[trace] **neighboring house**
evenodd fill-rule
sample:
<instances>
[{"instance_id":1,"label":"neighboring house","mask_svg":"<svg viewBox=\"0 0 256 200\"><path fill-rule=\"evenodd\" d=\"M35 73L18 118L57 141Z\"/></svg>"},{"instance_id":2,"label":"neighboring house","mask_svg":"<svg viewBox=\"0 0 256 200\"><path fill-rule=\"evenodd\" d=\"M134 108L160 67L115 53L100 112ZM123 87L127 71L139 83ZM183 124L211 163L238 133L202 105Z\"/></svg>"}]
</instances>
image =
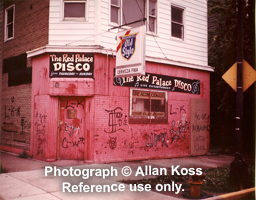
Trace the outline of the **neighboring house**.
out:
<instances>
[{"instance_id":1,"label":"neighboring house","mask_svg":"<svg viewBox=\"0 0 256 200\"><path fill-rule=\"evenodd\" d=\"M1 40L2 45L1 58L1 82L2 86L1 93L1 149L16 152L18 153L24 150L30 151L31 125L31 86L32 76L31 59L27 57L26 52L48 44L49 18L49 1L47 0L42 1L36 0L6 0L1 1L2 7L1 33L3 33Z\"/></svg>"},{"instance_id":2,"label":"neighboring house","mask_svg":"<svg viewBox=\"0 0 256 200\"><path fill-rule=\"evenodd\" d=\"M44 1L26 0L24 1L4 1L4 18L3 22L4 36L2 56L3 60L2 89L2 120L1 149L16 152L28 151L34 158L50 161L58 159L80 159L86 162L109 162L144 159L163 158L206 154L209 150L210 79L208 74L213 70L208 65L207 40L207 0L201 0L144 0L79 0L75 1L65 0L54 0ZM134 33L131 28L144 27L146 31L145 38L145 75L117 78L114 73L116 65L116 57L120 56L117 33L124 30L124 36L128 38ZM124 40L136 50L127 49L121 54L128 61L143 45L138 46L138 39Z\"/></svg>"}]
</instances>

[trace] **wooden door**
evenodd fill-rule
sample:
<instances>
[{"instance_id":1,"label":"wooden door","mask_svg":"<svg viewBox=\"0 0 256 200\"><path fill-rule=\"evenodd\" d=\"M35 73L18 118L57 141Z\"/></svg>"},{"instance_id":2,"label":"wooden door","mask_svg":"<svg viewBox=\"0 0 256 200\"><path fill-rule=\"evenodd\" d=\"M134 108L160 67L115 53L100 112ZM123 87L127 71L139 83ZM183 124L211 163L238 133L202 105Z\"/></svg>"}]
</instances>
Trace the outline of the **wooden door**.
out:
<instances>
[{"instance_id":1,"label":"wooden door","mask_svg":"<svg viewBox=\"0 0 256 200\"><path fill-rule=\"evenodd\" d=\"M81 160L84 159L85 143L84 125L85 123L85 102L84 98L78 97L72 97L64 98L64 97L60 99L59 116L59 159Z\"/></svg>"}]
</instances>

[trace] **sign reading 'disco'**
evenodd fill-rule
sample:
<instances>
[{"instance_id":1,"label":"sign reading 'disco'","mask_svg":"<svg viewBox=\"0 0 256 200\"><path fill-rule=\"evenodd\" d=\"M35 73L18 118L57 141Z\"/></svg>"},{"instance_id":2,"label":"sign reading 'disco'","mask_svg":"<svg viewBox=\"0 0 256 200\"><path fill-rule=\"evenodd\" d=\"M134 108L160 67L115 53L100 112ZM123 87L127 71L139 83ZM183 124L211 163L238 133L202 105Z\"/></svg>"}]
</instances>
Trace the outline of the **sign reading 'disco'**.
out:
<instances>
[{"instance_id":1,"label":"sign reading 'disco'","mask_svg":"<svg viewBox=\"0 0 256 200\"><path fill-rule=\"evenodd\" d=\"M79 53L51 53L50 56L50 77L70 77L93 78L94 64L94 54L86 53L87 54Z\"/></svg>"},{"instance_id":2,"label":"sign reading 'disco'","mask_svg":"<svg viewBox=\"0 0 256 200\"><path fill-rule=\"evenodd\" d=\"M117 37L116 62L116 77L123 77L127 76L144 75L145 73L145 37L146 35L145 26L140 27L136 28L126 31L118 32Z\"/></svg>"},{"instance_id":3,"label":"sign reading 'disco'","mask_svg":"<svg viewBox=\"0 0 256 200\"><path fill-rule=\"evenodd\" d=\"M141 75L133 76L118 78L114 75L114 85L119 86L136 87L140 88L155 89L166 90L175 92L179 92L196 94L200 94L200 80L182 78L169 76L160 75L156 74L146 73L145 75Z\"/></svg>"}]
</instances>

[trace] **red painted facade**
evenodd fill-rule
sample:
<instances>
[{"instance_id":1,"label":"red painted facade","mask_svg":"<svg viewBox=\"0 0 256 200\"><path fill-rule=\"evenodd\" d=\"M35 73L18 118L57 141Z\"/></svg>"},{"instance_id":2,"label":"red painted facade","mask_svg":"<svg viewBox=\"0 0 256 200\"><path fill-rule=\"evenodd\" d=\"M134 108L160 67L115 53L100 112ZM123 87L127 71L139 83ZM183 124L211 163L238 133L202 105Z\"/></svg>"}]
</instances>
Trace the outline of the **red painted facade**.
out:
<instances>
[{"instance_id":1,"label":"red painted facade","mask_svg":"<svg viewBox=\"0 0 256 200\"><path fill-rule=\"evenodd\" d=\"M165 122L149 123L132 121L130 117L132 100L133 101L131 89L137 89L133 87L117 86L113 84L114 76L115 60L112 56L96 53L94 55L94 78L49 78L50 56L46 53L33 58L32 63L32 98L31 141L30 150L35 158L49 161L53 161L57 159L81 159L87 162L94 162L98 163L145 159L168 158L195 155L196 150L200 154L209 152L209 119L210 87L209 72L151 62L146 62L146 72L149 73L182 78L200 80L200 94L195 94L170 91L166 92L166 114L167 119ZM193 137L194 132L199 132L202 131L208 131L204 136ZM191 102L196 102L198 106L191 107ZM162 90L151 90L156 93ZM204 141L198 145L196 141ZM203 101L196 101L199 99Z\"/></svg>"}]
</instances>

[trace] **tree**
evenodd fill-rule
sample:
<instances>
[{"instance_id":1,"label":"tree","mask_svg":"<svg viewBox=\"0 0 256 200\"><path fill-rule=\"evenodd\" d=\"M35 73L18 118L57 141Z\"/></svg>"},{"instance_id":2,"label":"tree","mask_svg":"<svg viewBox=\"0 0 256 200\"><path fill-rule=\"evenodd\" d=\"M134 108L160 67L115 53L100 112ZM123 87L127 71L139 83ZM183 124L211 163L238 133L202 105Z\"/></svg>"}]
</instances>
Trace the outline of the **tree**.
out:
<instances>
[{"instance_id":1,"label":"tree","mask_svg":"<svg viewBox=\"0 0 256 200\"><path fill-rule=\"evenodd\" d=\"M213 146L222 146L222 149L235 147L235 105L236 97L235 91L222 79L222 75L236 62L237 50L237 2L234 0L208 0L208 39L209 65L213 67L215 71L211 75L211 141ZM250 65L254 67L254 41L255 26L254 19L254 8L255 4L254 0L248 0L243 9L244 15L243 23L244 37L244 58ZM254 88L252 85L244 94L244 120L243 129L246 133L244 139L244 143L255 140L253 138L254 134L254 119L250 118L254 115ZM251 147L252 144L248 145Z\"/></svg>"}]
</instances>

